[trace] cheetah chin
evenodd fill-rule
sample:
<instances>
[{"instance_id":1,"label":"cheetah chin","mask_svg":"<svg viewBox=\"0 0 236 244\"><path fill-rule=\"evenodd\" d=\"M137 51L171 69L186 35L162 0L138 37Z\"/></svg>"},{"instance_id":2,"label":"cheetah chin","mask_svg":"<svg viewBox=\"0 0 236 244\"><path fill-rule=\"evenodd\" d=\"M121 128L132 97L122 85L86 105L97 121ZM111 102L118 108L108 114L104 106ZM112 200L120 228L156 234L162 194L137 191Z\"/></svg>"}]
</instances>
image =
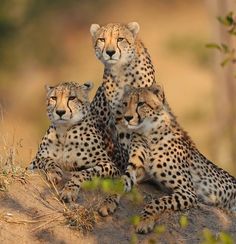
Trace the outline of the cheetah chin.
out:
<instances>
[{"instance_id":1,"label":"cheetah chin","mask_svg":"<svg viewBox=\"0 0 236 244\"><path fill-rule=\"evenodd\" d=\"M126 121L124 122L128 129L131 130L136 130L140 129L143 125L143 121L136 125L131 125Z\"/></svg>"}]
</instances>

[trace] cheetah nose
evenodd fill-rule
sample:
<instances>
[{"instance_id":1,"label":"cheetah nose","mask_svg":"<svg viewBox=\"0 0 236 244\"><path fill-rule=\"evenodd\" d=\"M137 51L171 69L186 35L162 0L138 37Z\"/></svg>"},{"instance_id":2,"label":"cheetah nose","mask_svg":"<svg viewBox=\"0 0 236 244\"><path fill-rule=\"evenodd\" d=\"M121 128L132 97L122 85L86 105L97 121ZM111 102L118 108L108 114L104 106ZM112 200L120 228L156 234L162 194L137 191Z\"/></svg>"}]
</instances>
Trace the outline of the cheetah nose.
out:
<instances>
[{"instance_id":1,"label":"cheetah nose","mask_svg":"<svg viewBox=\"0 0 236 244\"><path fill-rule=\"evenodd\" d=\"M64 110L56 110L56 114L60 116L61 117L67 112Z\"/></svg>"},{"instance_id":2,"label":"cheetah nose","mask_svg":"<svg viewBox=\"0 0 236 244\"><path fill-rule=\"evenodd\" d=\"M111 57L115 54L115 50L106 50L106 54L110 56Z\"/></svg>"},{"instance_id":3,"label":"cheetah nose","mask_svg":"<svg viewBox=\"0 0 236 244\"><path fill-rule=\"evenodd\" d=\"M124 116L125 120L128 122L134 117L132 116Z\"/></svg>"}]
</instances>

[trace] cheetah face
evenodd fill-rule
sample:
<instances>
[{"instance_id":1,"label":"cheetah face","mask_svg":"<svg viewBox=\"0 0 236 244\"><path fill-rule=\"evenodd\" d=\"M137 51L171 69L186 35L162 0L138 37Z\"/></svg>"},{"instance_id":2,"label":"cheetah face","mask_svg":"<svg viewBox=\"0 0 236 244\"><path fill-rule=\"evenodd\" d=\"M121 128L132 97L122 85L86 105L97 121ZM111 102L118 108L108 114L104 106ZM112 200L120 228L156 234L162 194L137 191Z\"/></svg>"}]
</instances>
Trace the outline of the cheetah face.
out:
<instances>
[{"instance_id":1,"label":"cheetah face","mask_svg":"<svg viewBox=\"0 0 236 244\"><path fill-rule=\"evenodd\" d=\"M123 99L123 123L131 130L137 130L143 127L150 127L154 121L158 120L158 116L163 109L164 103L164 93L160 86L154 84L150 87L140 88L135 88L130 86L126 86Z\"/></svg>"},{"instance_id":2,"label":"cheetah face","mask_svg":"<svg viewBox=\"0 0 236 244\"><path fill-rule=\"evenodd\" d=\"M135 45L134 45L139 28L139 24L135 22L131 22L126 25L122 24L117 24L111 23L101 27L97 24L91 24L90 30L93 40L95 51L97 57L103 64L108 66L116 64L125 65L131 62L134 56L135 49Z\"/></svg>"},{"instance_id":3,"label":"cheetah face","mask_svg":"<svg viewBox=\"0 0 236 244\"><path fill-rule=\"evenodd\" d=\"M92 83L88 82L81 85L75 82L65 82L53 87L46 86L47 92L47 111L49 118L53 124L58 125L72 125L81 120L86 116L89 104L88 93L92 87Z\"/></svg>"}]
</instances>

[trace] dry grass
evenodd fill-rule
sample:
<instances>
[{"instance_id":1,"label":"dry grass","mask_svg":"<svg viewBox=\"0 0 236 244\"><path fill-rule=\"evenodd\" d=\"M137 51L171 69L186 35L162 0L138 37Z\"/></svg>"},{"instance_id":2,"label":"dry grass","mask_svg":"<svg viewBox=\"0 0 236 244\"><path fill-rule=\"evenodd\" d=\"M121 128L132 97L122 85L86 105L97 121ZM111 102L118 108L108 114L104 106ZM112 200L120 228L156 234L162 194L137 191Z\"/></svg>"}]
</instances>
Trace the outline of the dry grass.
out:
<instances>
[{"instance_id":1,"label":"dry grass","mask_svg":"<svg viewBox=\"0 0 236 244\"><path fill-rule=\"evenodd\" d=\"M59 195L58 190L55 185L49 184L40 174L40 180L42 180L48 189L47 189L50 193L50 200L45 198L42 193L38 190L37 186L31 185L34 190L28 193L35 200L40 204L44 205L46 208L51 210L50 213L43 214L32 217L30 220L20 216L18 213L10 212L0 212L0 221L5 222L9 224L16 224L29 225L31 232L36 232L43 229L43 230L48 229L54 227L58 225L63 225L78 231L82 234L85 234L93 230L94 226L97 221L97 217L94 208L88 204L85 205L89 207L86 207L76 204L69 207L59 200ZM15 180L22 179L18 176L14 178L9 174L1 178L5 183L1 187L2 191L7 191L7 186ZM25 174L24 177L24 181L27 182L27 188L30 183L29 179L29 175Z\"/></svg>"},{"instance_id":2,"label":"dry grass","mask_svg":"<svg viewBox=\"0 0 236 244\"><path fill-rule=\"evenodd\" d=\"M93 230L94 226L97 221L96 213L94 207L88 202L84 204L89 207L87 207L87 208L81 205L75 204L70 204L70 206L68 206L64 203L60 201L60 195L58 189L52 180L50 184L46 181L43 179L45 183L49 188L50 189L52 189L51 194L52 192L53 197L58 203L60 206L60 210L57 212L63 215L65 219L61 222L72 228L84 234Z\"/></svg>"},{"instance_id":3,"label":"dry grass","mask_svg":"<svg viewBox=\"0 0 236 244\"><path fill-rule=\"evenodd\" d=\"M64 212L64 217L65 215L67 225L68 225L72 228L78 230L83 233L86 233L92 231L97 220L96 214L95 213L93 209L84 207L85 206L78 206L73 209L72 210L67 208Z\"/></svg>"},{"instance_id":4,"label":"dry grass","mask_svg":"<svg viewBox=\"0 0 236 244\"><path fill-rule=\"evenodd\" d=\"M0 212L0 221L10 224L29 225L32 232L36 232L42 229L47 229L57 225L64 225L79 231L79 232L84 234L93 230L94 225L96 222L96 217L94 208L87 203L88 208L83 206L75 205L73 207L69 207L59 200L59 192L56 186L51 182L47 182L43 176L39 175L41 180L50 193L50 197L54 200L51 202L45 198L37 187L32 185L33 191L27 193L34 199L48 208L53 210L53 212L36 216L29 220L24 218L13 212ZM31 184L29 177L29 173L26 169L22 167L23 163L20 159L20 152L22 148L22 139L17 138L16 134L14 132L9 140L7 132L1 134L0 141L2 145L0 152L0 192L4 192L7 194L9 186L16 181L18 181L23 184ZM1 112L1 118L0 125L2 128L6 128L3 116Z\"/></svg>"},{"instance_id":5,"label":"dry grass","mask_svg":"<svg viewBox=\"0 0 236 244\"><path fill-rule=\"evenodd\" d=\"M7 186L14 180L18 180L22 182L26 182L25 181L26 170L24 169L20 166L20 162L17 163L17 158L19 158L19 149L22 148L22 139L17 139L15 133L13 133L13 134L11 142L10 143L7 137L7 132L1 134L0 143L1 144L2 144L0 152L0 191L5 191L7 190ZM3 129L4 127L4 119L3 114L1 108L0 109L0 114L1 118L0 125Z\"/></svg>"}]
</instances>

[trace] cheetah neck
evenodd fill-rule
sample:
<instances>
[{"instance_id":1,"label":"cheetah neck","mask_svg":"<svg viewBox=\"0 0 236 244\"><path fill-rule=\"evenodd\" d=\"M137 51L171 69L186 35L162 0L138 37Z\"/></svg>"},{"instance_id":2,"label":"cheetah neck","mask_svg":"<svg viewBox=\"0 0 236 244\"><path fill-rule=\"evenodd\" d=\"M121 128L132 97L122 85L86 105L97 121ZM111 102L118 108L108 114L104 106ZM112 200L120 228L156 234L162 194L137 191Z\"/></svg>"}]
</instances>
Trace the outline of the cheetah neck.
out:
<instances>
[{"instance_id":1,"label":"cheetah neck","mask_svg":"<svg viewBox=\"0 0 236 244\"><path fill-rule=\"evenodd\" d=\"M105 65L105 68L103 78L103 84L105 88L106 96L113 110L117 109L119 107L119 103L122 99L125 85L130 85L134 87L147 87L152 85L155 80L155 73L150 56L147 50L141 41L137 39L136 46L135 50L134 57L131 62L127 64L122 66L119 64L109 65Z\"/></svg>"},{"instance_id":2,"label":"cheetah neck","mask_svg":"<svg viewBox=\"0 0 236 244\"><path fill-rule=\"evenodd\" d=\"M172 112L168 104L166 103L165 107L164 105L164 110L159 113L159 114L155 116L149 121L146 122L142 128L141 127L138 133L139 133L146 137L149 142L153 145L162 140L167 141L174 138L176 139L182 137L180 138L184 138L185 141L188 145L190 147L195 151L196 147L194 143L187 133L180 125L177 120L175 116Z\"/></svg>"},{"instance_id":3,"label":"cheetah neck","mask_svg":"<svg viewBox=\"0 0 236 244\"><path fill-rule=\"evenodd\" d=\"M125 84L131 85L135 87L141 87L150 86L155 80L155 73L150 56L147 50L141 41L137 39L135 47L136 46L135 50L134 57L131 62L125 65L120 65L119 63L112 65L105 65L103 80L105 84L111 83L118 86L123 88Z\"/></svg>"}]
</instances>

